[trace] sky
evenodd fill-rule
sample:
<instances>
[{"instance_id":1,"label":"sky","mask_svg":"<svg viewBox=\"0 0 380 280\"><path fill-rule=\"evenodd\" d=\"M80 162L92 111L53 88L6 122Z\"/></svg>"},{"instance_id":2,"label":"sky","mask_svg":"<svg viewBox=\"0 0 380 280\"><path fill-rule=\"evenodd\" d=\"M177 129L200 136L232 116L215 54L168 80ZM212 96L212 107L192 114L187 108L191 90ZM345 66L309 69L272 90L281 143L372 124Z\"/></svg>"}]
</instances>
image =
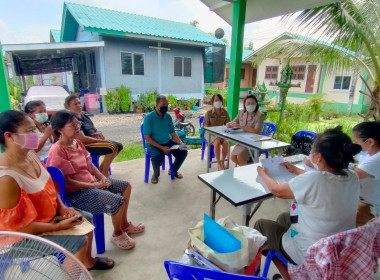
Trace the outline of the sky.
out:
<instances>
[{"instance_id":1,"label":"sky","mask_svg":"<svg viewBox=\"0 0 380 280\"><path fill-rule=\"evenodd\" d=\"M2 44L32 43L49 42L49 29L60 29L63 6L63 0L0 0L0 40ZM225 32L225 36L231 43L231 26L213 12L199 0L71 0L71 2L93 6L164 19L181 22L188 23L195 20L199 22L198 28L206 32L214 32L218 28L223 28ZM271 40L289 29L283 22L279 23L280 17L266 20L258 22L245 25L244 47L248 45L251 40L256 50Z\"/></svg>"}]
</instances>

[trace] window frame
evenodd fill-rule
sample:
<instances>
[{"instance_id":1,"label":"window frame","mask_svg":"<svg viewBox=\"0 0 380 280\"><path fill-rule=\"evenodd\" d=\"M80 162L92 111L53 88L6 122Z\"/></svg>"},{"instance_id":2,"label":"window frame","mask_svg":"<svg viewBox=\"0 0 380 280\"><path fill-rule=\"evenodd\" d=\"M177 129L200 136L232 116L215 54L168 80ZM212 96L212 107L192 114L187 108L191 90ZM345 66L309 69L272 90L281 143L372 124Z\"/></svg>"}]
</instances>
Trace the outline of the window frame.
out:
<instances>
[{"instance_id":1,"label":"window frame","mask_svg":"<svg viewBox=\"0 0 380 280\"><path fill-rule=\"evenodd\" d=\"M266 66L265 72L264 79L269 80L277 80L278 76L279 68L279 66L275 65L270 65ZM276 72L272 71L273 67L276 67L277 68ZM269 70L268 72L268 68L271 68L270 72ZM267 75L270 75L270 77L267 77ZM275 76L275 77L273 76L274 74Z\"/></svg>"},{"instance_id":2,"label":"window frame","mask_svg":"<svg viewBox=\"0 0 380 280\"><path fill-rule=\"evenodd\" d=\"M192 77L193 70L192 72L192 57L182 56L173 55L173 77L180 77L185 78L183 77L190 78ZM181 75L175 75L175 58L181 58ZM190 59L190 76L185 76L185 58Z\"/></svg>"},{"instance_id":3,"label":"window frame","mask_svg":"<svg viewBox=\"0 0 380 280\"><path fill-rule=\"evenodd\" d=\"M339 75L334 75L334 78L332 82L332 90L335 91L341 91L348 92L350 89L352 82L352 75L348 74L343 74ZM343 83L344 76L345 77L349 77L350 79L348 89L342 89ZM333 88L335 87L335 81L337 77L342 77L341 85L340 89Z\"/></svg>"},{"instance_id":4,"label":"window frame","mask_svg":"<svg viewBox=\"0 0 380 280\"><path fill-rule=\"evenodd\" d=\"M96 57L95 52L90 52L88 56L89 66L89 75L96 75Z\"/></svg>"},{"instance_id":5,"label":"window frame","mask_svg":"<svg viewBox=\"0 0 380 280\"><path fill-rule=\"evenodd\" d=\"M302 81L305 80L306 69L306 65L295 65L291 67L293 72L292 79L293 80L298 80ZM298 70L300 69L298 68L303 67L303 71ZM302 75L302 78L299 77L299 75Z\"/></svg>"},{"instance_id":6,"label":"window frame","mask_svg":"<svg viewBox=\"0 0 380 280\"><path fill-rule=\"evenodd\" d=\"M145 76L145 57L145 53L141 52L121 51L120 52L120 65L121 75L138 76ZM132 74L124 74L123 72L122 55L124 53L131 54ZM135 60L134 56L136 55L142 55L143 59L143 72L144 74L135 74L135 63L134 65Z\"/></svg>"}]
</instances>

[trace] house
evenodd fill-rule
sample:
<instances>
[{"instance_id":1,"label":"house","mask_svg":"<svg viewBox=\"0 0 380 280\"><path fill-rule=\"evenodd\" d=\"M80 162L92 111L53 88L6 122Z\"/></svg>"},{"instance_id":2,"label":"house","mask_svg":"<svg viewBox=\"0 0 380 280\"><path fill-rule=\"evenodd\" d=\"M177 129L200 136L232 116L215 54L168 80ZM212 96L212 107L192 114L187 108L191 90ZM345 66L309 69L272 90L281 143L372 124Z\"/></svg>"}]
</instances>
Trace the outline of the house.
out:
<instances>
[{"instance_id":1,"label":"house","mask_svg":"<svg viewBox=\"0 0 380 280\"><path fill-rule=\"evenodd\" d=\"M270 84L279 81L282 68L289 60L293 71L292 84L300 83L300 87L291 87L288 94L287 101L299 104L305 102L308 97L317 93L322 93L326 94L325 99L332 103L326 104L325 108L329 108L341 112L347 111L347 107L349 95L349 90L354 82L353 77L354 69L344 72L337 72L327 73L326 69L319 64L311 62L308 57L288 57L277 53L268 57L256 67L257 75L257 80L260 84L265 83L268 89L270 96L277 96L279 89L275 86L270 86ZM352 111L361 113L367 110L369 101L358 91L366 89L360 78L356 80ZM276 42L280 40L300 39L315 43L317 40L310 38L285 32L248 56L246 60L252 62L254 58L267 48L270 48ZM321 44L328 44L330 43L318 41ZM367 74L363 73L363 77L368 78Z\"/></svg>"},{"instance_id":2,"label":"house","mask_svg":"<svg viewBox=\"0 0 380 280\"><path fill-rule=\"evenodd\" d=\"M73 72L74 91L87 90L91 92L100 91L99 88L110 89L123 85L131 89L132 94L136 95L153 90L163 94L173 94L179 99L197 98L202 100L204 91L204 57L205 47L215 45L224 46L224 42L204 32L189 24L172 21L106 9L65 2L63 8L61 30L50 30L50 43L14 45L4 45L4 51L10 53L14 61L15 73L19 76L65 72Z\"/></svg>"},{"instance_id":3,"label":"house","mask_svg":"<svg viewBox=\"0 0 380 280\"><path fill-rule=\"evenodd\" d=\"M240 97L244 97L247 95L248 91L253 89L256 85L256 68L253 66L251 61L246 59L255 51L252 50L244 49L242 53L241 81L240 82ZM231 48L226 46L225 60L224 77L224 81L219 83L205 83L206 89L214 89L227 88L228 86L229 73L230 57Z\"/></svg>"}]
</instances>

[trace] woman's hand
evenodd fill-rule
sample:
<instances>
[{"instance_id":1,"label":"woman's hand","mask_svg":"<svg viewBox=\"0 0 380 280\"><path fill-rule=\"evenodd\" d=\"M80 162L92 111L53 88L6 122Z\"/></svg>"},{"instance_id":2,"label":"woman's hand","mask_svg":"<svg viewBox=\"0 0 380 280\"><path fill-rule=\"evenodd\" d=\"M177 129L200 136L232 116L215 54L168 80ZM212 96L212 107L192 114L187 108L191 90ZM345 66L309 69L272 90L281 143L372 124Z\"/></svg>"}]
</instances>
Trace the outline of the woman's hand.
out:
<instances>
[{"instance_id":1,"label":"woman's hand","mask_svg":"<svg viewBox=\"0 0 380 280\"><path fill-rule=\"evenodd\" d=\"M314 166L310 160L309 157L305 157L303 160L303 163L307 166L314 168Z\"/></svg>"},{"instance_id":2,"label":"woman's hand","mask_svg":"<svg viewBox=\"0 0 380 280\"><path fill-rule=\"evenodd\" d=\"M93 183L94 188L103 189L104 189L108 188L111 184L111 182L107 180L101 179L103 180L98 181Z\"/></svg>"},{"instance_id":3,"label":"woman's hand","mask_svg":"<svg viewBox=\"0 0 380 280\"><path fill-rule=\"evenodd\" d=\"M51 125L47 125L44 129L44 135L48 136L49 137L53 135L53 131Z\"/></svg>"},{"instance_id":4,"label":"woman's hand","mask_svg":"<svg viewBox=\"0 0 380 280\"><path fill-rule=\"evenodd\" d=\"M72 217L76 215L78 215L78 214L75 210L74 208L70 207L62 207L58 209L59 214L64 217L68 217L66 218Z\"/></svg>"},{"instance_id":5,"label":"woman's hand","mask_svg":"<svg viewBox=\"0 0 380 280\"><path fill-rule=\"evenodd\" d=\"M267 174L267 170L264 168L260 166L258 166L257 169L258 174L262 177L263 177L263 175Z\"/></svg>"},{"instance_id":6,"label":"woman's hand","mask_svg":"<svg viewBox=\"0 0 380 280\"><path fill-rule=\"evenodd\" d=\"M84 218L80 215L79 216L78 214L74 216L63 220L57 223L57 229L55 230L63 230L72 228L77 225L81 224L84 222Z\"/></svg>"},{"instance_id":7,"label":"woman's hand","mask_svg":"<svg viewBox=\"0 0 380 280\"><path fill-rule=\"evenodd\" d=\"M288 162L282 162L280 165L285 167L288 171L292 173L297 173L295 172L299 169L296 166Z\"/></svg>"}]
</instances>

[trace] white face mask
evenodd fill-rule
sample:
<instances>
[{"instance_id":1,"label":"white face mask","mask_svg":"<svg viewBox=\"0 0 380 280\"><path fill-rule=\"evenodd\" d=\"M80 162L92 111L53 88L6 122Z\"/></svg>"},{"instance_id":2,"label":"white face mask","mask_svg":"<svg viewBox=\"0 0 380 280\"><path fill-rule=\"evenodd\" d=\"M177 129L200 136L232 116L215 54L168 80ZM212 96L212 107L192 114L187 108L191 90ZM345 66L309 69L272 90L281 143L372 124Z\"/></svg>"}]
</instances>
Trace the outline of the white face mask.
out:
<instances>
[{"instance_id":1,"label":"white face mask","mask_svg":"<svg viewBox=\"0 0 380 280\"><path fill-rule=\"evenodd\" d=\"M313 165L313 166L317 171L318 169L318 164L313 162L311 155L310 156L310 161Z\"/></svg>"},{"instance_id":2,"label":"white face mask","mask_svg":"<svg viewBox=\"0 0 380 280\"><path fill-rule=\"evenodd\" d=\"M222 106L222 102L220 101L215 101L213 104L214 107L217 108L221 108Z\"/></svg>"},{"instance_id":3,"label":"white face mask","mask_svg":"<svg viewBox=\"0 0 380 280\"><path fill-rule=\"evenodd\" d=\"M250 113L255 111L256 107L256 105L246 105L246 109L248 113L249 111Z\"/></svg>"}]
</instances>

